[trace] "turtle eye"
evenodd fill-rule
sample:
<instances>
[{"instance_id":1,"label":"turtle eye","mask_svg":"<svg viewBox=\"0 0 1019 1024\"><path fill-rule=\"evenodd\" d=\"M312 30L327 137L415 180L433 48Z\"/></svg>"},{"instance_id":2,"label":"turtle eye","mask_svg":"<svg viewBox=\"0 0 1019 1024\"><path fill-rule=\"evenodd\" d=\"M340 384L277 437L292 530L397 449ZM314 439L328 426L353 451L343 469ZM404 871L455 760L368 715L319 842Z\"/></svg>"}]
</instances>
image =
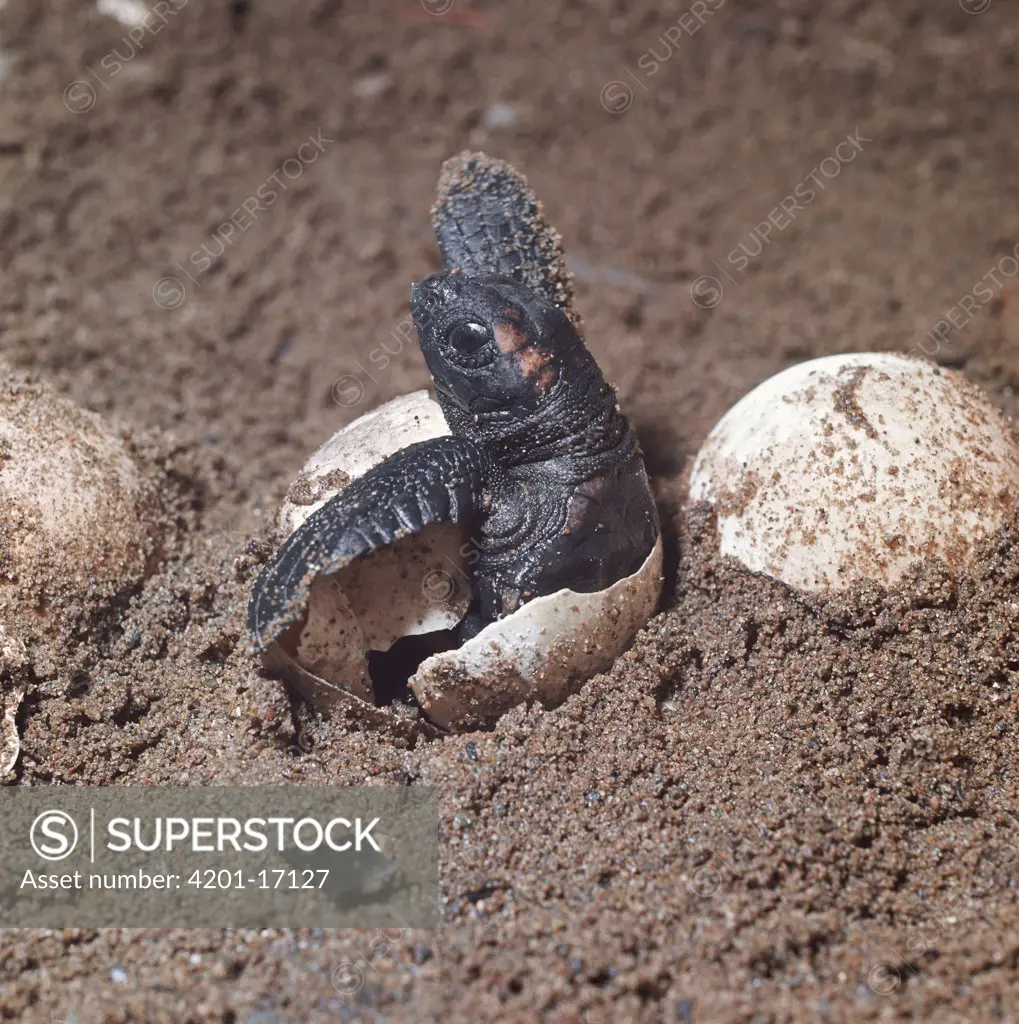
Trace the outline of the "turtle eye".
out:
<instances>
[{"instance_id":1,"label":"turtle eye","mask_svg":"<svg viewBox=\"0 0 1019 1024\"><path fill-rule=\"evenodd\" d=\"M472 356L488 343L491 337L489 329L485 326L475 321L466 321L454 325L447 334L447 343L459 353L466 356Z\"/></svg>"}]
</instances>

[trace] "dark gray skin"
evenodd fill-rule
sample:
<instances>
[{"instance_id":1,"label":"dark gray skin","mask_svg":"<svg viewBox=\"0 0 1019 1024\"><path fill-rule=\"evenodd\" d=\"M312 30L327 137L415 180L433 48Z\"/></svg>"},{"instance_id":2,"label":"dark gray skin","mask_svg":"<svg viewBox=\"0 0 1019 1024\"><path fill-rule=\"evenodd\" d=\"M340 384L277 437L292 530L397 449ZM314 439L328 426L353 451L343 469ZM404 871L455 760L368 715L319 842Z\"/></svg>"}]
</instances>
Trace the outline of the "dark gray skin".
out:
<instances>
[{"instance_id":1,"label":"dark gray skin","mask_svg":"<svg viewBox=\"0 0 1019 1024\"><path fill-rule=\"evenodd\" d=\"M508 165L479 154L463 154L445 165L435 212L436 233L447 270L412 287L411 311L451 436L408 446L351 484L289 536L255 582L248 607L248 629L263 652L303 613L311 580L433 523L453 522L470 535L465 557L473 572L474 601L458 632L461 641L532 598L568 588L578 592L598 592L637 571L651 551L659 534L657 514L634 435L568 311L572 294L558 237L544 221L540 207L525 180Z\"/></svg>"},{"instance_id":2,"label":"dark gray skin","mask_svg":"<svg viewBox=\"0 0 1019 1024\"><path fill-rule=\"evenodd\" d=\"M347 487L288 538L254 584L247 623L262 650L293 620L312 579L432 523L450 521L470 531L467 562L473 567L475 601L459 632L462 640L534 597L568 588L580 592L598 592L639 569L659 536L657 514L635 438L607 383L569 318L550 302L508 278L442 273L412 287L412 311L423 352L452 436L408 446Z\"/></svg>"},{"instance_id":3,"label":"dark gray skin","mask_svg":"<svg viewBox=\"0 0 1019 1024\"><path fill-rule=\"evenodd\" d=\"M567 315L537 294L507 278L443 273L413 287L411 307L424 356L435 383L438 400L452 433L488 456L493 464L484 477L481 513L472 525L472 549L476 605L474 615L481 626L513 611L526 600L567 587L579 592L597 592L636 571L650 553L658 534L657 516L634 435L599 369Z\"/></svg>"}]
</instances>

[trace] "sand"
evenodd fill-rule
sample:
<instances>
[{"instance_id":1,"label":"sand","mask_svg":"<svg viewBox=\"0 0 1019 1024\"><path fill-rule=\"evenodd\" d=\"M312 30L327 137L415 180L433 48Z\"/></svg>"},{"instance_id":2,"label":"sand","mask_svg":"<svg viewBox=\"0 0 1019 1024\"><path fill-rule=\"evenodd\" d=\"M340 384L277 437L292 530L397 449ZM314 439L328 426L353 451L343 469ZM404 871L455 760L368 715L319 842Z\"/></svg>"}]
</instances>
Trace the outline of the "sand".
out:
<instances>
[{"instance_id":1,"label":"sand","mask_svg":"<svg viewBox=\"0 0 1019 1024\"><path fill-rule=\"evenodd\" d=\"M435 785L441 794L442 927L380 946L376 933L87 931L0 933L0 1019L24 1021L190 1021L255 1024L304 1021L1007 1021L1019 1015L1016 686L1019 625L1019 525L1001 531L966 575L925 562L892 594L863 583L838 601L808 601L715 559L711 516L684 505L683 472L712 423L750 387L792 362L833 352L925 348L964 372L1010 415L1017 411L1019 324L1012 279L997 269L1019 242L1015 141L1017 13L1010 4L915 0L894 3L729 0L691 23L687 4L460 3L411 2L187 3L133 46L123 25L74 0L11 0L0 14L0 47L10 62L0 90L0 356L145 442L163 480L165 555L101 624L84 622L74 643L34 661L20 710L19 785L261 783ZM466 148L483 149L524 171L564 240L587 340L640 434L663 517L669 560L665 606L617 665L555 711L518 707L490 731L429 741L298 710L259 673L242 631L247 587L271 548L274 511L308 454L341 425L380 402L428 383L407 322L408 284L440 268L429 213L442 160Z\"/></svg>"}]
</instances>

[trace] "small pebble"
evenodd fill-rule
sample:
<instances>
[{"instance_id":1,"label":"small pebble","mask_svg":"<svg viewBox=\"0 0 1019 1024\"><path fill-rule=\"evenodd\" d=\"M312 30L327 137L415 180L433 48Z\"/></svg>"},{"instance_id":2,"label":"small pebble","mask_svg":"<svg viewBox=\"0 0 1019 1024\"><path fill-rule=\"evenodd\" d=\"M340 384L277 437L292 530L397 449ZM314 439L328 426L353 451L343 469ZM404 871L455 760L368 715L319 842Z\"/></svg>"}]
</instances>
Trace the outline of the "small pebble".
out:
<instances>
[{"instance_id":1,"label":"small pebble","mask_svg":"<svg viewBox=\"0 0 1019 1024\"><path fill-rule=\"evenodd\" d=\"M497 102L488 106L483 115L482 123L486 128L495 129L512 127L517 124L519 117L515 108L507 104Z\"/></svg>"},{"instance_id":2,"label":"small pebble","mask_svg":"<svg viewBox=\"0 0 1019 1024\"><path fill-rule=\"evenodd\" d=\"M98 0L97 7L99 13L114 18L123 25L130 27L143 24L150 12L148 6L140 0Z\"/></svg>"},{"instance_id":3,"label":"small pebble","mask_svg":"<svg viewBox=\"0 0 1019 1024\"><path fill-rule=\"evenodd\" d=\"M354 95L360 99L373 99L385 93L393 83L390 75L384 72L364 75L355 81L352 88Z\"/></svg>"}]
</instances>

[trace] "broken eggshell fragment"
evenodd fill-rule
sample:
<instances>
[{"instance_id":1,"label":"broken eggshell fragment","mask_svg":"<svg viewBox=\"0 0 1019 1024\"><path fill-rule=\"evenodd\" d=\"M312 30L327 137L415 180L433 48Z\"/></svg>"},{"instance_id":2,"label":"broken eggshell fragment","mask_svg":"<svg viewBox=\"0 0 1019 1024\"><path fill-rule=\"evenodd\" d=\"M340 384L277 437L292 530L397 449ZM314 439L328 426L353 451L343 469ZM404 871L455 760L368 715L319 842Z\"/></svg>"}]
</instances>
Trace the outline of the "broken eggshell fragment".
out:
<instances>
[{"instance_id":1,"label":"broken eggshell fragment","mask_svg":"<svg viewBox=\"0 0 1019 1024\"><path fill-rule=\"evenodd\" d=\"M352 561L338 571L313 580L306 605L266 652L266 667L283 678L295 693L321 709L333 706L351 695L374 707L376 690L368 670L368 651L386 651L400 638L452 629L463 617L471 601L470 572L472 550L468 534L451 523L440 523ZM608 668L653 613L661 588L662 548L660 538L638 571L599 593L559 592L534 599L509 616L492 623L460 647L426 657L408 683L431 723L454 730L489 724L511 707L531 698L554 708L591 676ZM415 443L450 433L439 406L424 390L392 400L334 434L310 459L288 493L279 516L281 531L288 536L332 497L394 453Z\"/></svg>"},{"instance_id":2,"label":"broken eggshell fragment","mask_svg":"<svg viewBox=\"0 0 1019 1024\"><path fill-rule=\"evenodd\" d=\"M465 614L471 598L464 548L469 538L452 523L439 523L347 564L340 571L315 578L303 616L281 635L270 657L301 696L320 706L338 699L337 688L374 705L375 697L367 661L369 650L388 650L398 638L453 628ZM447 435L449 431L438 404L423 390L395 399L357 419L335 434L313 454L286 495L278 521L284 537L295 532L315 510L391 455L413 443Z\"/></svg>"},{"instance_id":3,"label":"broken eggshell fragment","mask_svg":"<svg viewBox=\"0 0 1019 1024\"><path fill-rule=\"evenodd\" d=\"M337 432L312 455L289 490L279 514L279 525L287 536L303 524L310 515L343 489L350 481L363 475L394 453L416 442L449 435L450 431L440 407L424 389L394 399L363 415Z\"/></svg>"},{"instance_id":4,"label":"broken eggshell fragment","mask_svg":"<svg viewBox=\"0 0 1019 1024\"><path fill-rule=\"evenodd\" d=\"M660 594L662 579L662 543L660 535L642 566L630 576L595 594L563 590L531 600L507 617L492 623L458 649L435 654L422 663L409 682L428 719L448 729L463 729L484 726L515 705L533 699L550 708L560 704L591 676L607 670L652 616Z\"/></svg>"}]
</instances>

